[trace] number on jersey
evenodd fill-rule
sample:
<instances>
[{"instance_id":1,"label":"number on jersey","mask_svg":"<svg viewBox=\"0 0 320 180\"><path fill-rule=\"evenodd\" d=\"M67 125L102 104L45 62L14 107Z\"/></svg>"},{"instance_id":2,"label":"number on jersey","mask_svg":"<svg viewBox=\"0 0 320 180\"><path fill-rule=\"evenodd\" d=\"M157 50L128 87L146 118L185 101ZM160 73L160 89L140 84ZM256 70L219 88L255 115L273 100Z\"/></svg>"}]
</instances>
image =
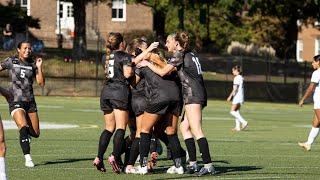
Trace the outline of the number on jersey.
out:
<instances>
[{"instance_id":1,"label":"number on jersey","mask_svg":"<svg viewBox=\"0 0 320 180\"><path fill-rule=\"evenodd\" d=\"M26 70L25 69L21 69L20 73L20 77L23 78L25 78L25 72Z\"/></svg>"},{"instance_id":2,"label":"number on jersey","mask_svg":"<svg viewBox=\"0 0 320 180\"><path fill-rule=\"evenodd\" d=\"M108 69L108 76L109 78L113 78L114 76L114 60L109 60Z\"/></svg>"},{"instance_id":3,"label":"number on jersey","mask_svg":"<svg viewBox=\"0 0 320 180\"><path fill-rule=\"evenodd\" d=\"M193 55L192 60L195 64L197 69L198 74L202 74L201 65L199 61L198 57L194 56Z\"/></svg>"}]
</instances>

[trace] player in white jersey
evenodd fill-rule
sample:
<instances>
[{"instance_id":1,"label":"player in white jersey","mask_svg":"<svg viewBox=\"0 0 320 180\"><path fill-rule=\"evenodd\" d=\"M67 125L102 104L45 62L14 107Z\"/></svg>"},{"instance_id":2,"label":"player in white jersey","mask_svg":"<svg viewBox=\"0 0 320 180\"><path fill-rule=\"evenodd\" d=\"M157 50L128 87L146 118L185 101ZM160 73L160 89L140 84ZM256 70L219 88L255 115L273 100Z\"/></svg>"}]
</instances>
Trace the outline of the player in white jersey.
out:
<instances>
[{"instance_id":1,"label":"player in white jersey","mask_svg":"<svg viewBox=\"0 0 320 180\"><path fill-rule=\"evenodd\" d=\"M232 73L235 77L234 78L233 85L233 89L228 98L227 97L227 101L231 101L232 99L232 102L230 114L234 117L235 117L236 126L231 130L237 132L243 130L244 130L248 127L248 123L240 114L240 110L242 103L243 105L244 99L243 80L241 68L239 65L237 65L232 68Z\"/></svg>"},{"instance_id":2,"label":"player in white jersey","mask_svg":"<svg viewBox=\"0 0 320 180\"><path fill-rule=\"evenodd\" d=\"M312 74L311 81L309 86L299 103L299 106L303 107L301 106L304 104L304 100L310 96L313 92L314 110L314 115L312 125L312 127L309 134L308 139L306 142L299 142L298 145L303 148L307 151L311 151L311 146L314 141L318 135L319 134L320 120L320 82L319 84L320 78L320 55L318 55L313 57L312 66L315 70Z\"/></svg>"}]
</instances>

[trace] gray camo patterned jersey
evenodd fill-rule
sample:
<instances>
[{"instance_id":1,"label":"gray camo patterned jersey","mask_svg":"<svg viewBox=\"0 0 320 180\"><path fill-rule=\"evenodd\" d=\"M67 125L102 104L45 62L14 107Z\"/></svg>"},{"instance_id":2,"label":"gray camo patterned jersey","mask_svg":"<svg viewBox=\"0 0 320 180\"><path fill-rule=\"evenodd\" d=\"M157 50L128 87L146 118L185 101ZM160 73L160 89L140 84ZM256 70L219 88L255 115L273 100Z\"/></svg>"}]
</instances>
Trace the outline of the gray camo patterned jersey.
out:
<instances>
[{"instance_id":1,"label":"gray camo patterned jersey","mask_svg":"<svg viewBox=\"0 0 320 180\"><path fill-rule=\"evenodd\" d=\"M34 61L30 59L31 60L25 61L26 62L20 60L16 57L10 57L1 62L2 71L3 70L7 69L9 72L9 76L11 79L11 86L9 90L13 95L14 97L14 102L26 101L26 102L30 101L34 101L33 84L34 79L36 75L36 72L37 68Z\"/></svg>"}]
</instances>

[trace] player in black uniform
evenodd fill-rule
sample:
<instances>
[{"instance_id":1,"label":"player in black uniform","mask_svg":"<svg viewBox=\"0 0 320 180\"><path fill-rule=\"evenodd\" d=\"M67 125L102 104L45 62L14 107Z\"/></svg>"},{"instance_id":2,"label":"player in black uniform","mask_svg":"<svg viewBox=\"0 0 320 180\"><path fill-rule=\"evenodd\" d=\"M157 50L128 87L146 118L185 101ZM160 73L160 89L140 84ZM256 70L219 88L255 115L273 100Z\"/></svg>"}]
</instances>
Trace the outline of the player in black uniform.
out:
<instances>
[{"instance_id":1,"label":"player in black uniform","mask_svg":"<svg viewBox=\"0 0 320 180\"><path fill-rule=\"evenodd\" d=\"M156 74L150 69L146 67L142 67L138 73L139 77L145 78L146 86L149 93L147 95L147 107L143 115L143 121L142 121L140 137L141 137L140 144L140 166L138 169L137 173L142 174L148 173L147 164L148 155L150 147L151 136L150 132L154 125L158 124L162 126L165 122L165 130L168 136L169 144L174 162L174 166L170 167L166 173L174 173L183 174L183 168L181 162L180 152L181 146L177 135L176 130L178 119L180 113L179 100L180 100L179 93L179 89L174 79L176 74L167 75L162 78ZM158 120L165 115L166 115L165 121L157 123ZM154 127L156 129L158 128Z\"/></svg>"},{"instance_id":2,"label":"player in black uniform","mask_svg":"<svg viewBox=\"0 0 320 180\"><path fill-rule=\"evenodd\" d=\"M186 144L189 155L189 160L190 164L187 167L186 173L192 173L196 172L199 176L207 174L214 174L215 172L211 159L208 143L201 128L202 114L202 110L207 104L207 95L203 80L201 66L198 57L194 53L189 50L189 35L185 32L181 32L169 35L166 42L166 46L169 52L173 52L173 56L164 68L159 68L146 61L141 62L142 66L147 66L160 76L164 76L177 70L182 86L182 91L185 108L185 114L180 125L180 128ZM198 172L198 167L196 157L196 150L194 136L197 140L198 144L204 164L204 167Z\"/></svg>"},{"instance_id":3,"label":"player in black uniform","mask_svg":"<svg viewBox=\"0 0 320 180\"><path fill-rule=\"evenodd\" d=\"M114 145L112 154L109 156L108 160L113 169L113 172L120 173L121 151L124 141L125 130L126 128L129 116L128 112L129 104L129 95L130 95L128 79L133 74L131 64L132 64L130 55L124 52L125 48L125 43L123 37L120 33L110 33L107 39L106 52L105 68L106 80L101 93L100 102L100 106L102 111L104 112L105 128L100 137L98 151L98 155L93 162L93 165L96 166L99 171L105 172L105 168L103 162L103 157L110 140L115 130L113 141Z\"/></svg>"},{"instance_id":4,"label":"player in black uniform","mask_svg":"<svg viewBox=\"0 0 320 180\"><path fill-rule=\"evenodd\" d=\"M36 78L37 83L42 87L45 85L45 81L44 76L42 70L42 58L36 58L35 62L31 57L31 45L28 41L24 41L19 43L17 48L18 56L8 58L0 64L0 71L8 69L11 80L11 86L9 90L13 97L12 101L9 102L9 108L10 112L18 127L20 135L20 144L25 157L25 166L30 167L34 167L34 164L32 160L30 155L30 151L29 136L33 137L38 138L40 134L39 124L39 120L37 112L37 108L33 91L33 87L32 87L34 78Z\"/></svg>"}]
</instances>

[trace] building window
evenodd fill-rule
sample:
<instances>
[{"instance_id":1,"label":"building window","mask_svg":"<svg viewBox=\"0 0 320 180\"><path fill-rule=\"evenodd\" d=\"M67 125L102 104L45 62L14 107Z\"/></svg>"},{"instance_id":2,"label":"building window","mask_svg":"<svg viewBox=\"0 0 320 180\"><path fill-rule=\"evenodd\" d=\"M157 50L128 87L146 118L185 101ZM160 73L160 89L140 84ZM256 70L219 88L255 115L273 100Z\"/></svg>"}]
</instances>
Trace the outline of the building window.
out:
<instances>
[{"instance_id":1,"label":"building window","mask_svg":"<svg viewBox=\"0 0 320 180\"><path fill-rule=\"evenodd\" d=\"M18 4L21 8L26 10L27 11L27 15L30 16L30 0L17 0L15 1L17 6Z\"/></svg>"},{"instance_id":2,"label":"building window","mask_svg":"<svg viewBox=\"0 0 320 180\"><path fill-rule=\"evenodd\" d=\"M126 21L126 1L124 0L112 0L112 21Z\"/></svg>"},{"instance_id":3,"label":"building window","mask_svg":"<svg viewBox=\"0 0 320 180\"><path fill-rule=\"evenodd\" d=\"M301 40L297 40L296 54L296 58L298 62L303 62L302 54L303 50L303 41Z\"/></svg>"},{"instance_id":4,"label":"building window","mask_svg":"<svg viewBox=\"0 0 320 180\"><path fill-rule=\"evenodd\" d=\"M317 37L315 40L315 55L320 55L320 37Z\"/></svg>"},{"instance_id":5,"label":"building window","mask_svg":"<svg viewBox=\"0 0 320 180\"><path fill-rule=\"evenodd\" d=\"M67 6L67 17L73 17L73 7L71 6Z\"/></svg>"}]
</instances>

